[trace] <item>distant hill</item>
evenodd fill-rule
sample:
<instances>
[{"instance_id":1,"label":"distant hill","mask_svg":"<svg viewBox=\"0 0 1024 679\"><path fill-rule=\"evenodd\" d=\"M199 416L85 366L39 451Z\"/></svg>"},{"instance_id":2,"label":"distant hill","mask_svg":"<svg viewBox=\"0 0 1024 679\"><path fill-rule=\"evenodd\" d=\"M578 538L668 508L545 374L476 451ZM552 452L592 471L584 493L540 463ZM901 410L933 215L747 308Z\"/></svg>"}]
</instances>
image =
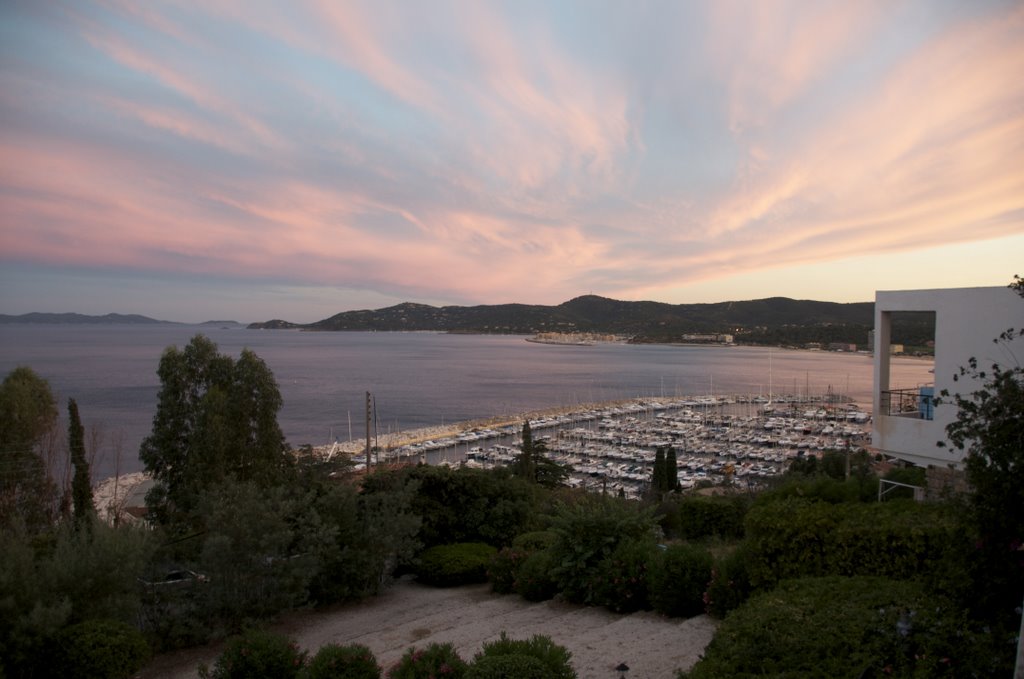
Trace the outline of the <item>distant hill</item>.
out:
<instances>
[{"instance_id":1,"label":"distant hill","mask_svg":"<svg viewBox=\"0 0 1024 679\"><path fill-rule=\"evenodd\" d=\"M199 325L204 326L242 326L243 324L233 320L211 320L200 323Z\"/></svg>"},{"instance_id":2,"label":"distant hill","mask_svg":"<svg viewBox=\"0 0 1024 679\"><path fill-rule=\"evenodd\" d=\"M100 316L96 316L73 313L44 313L35 312L19 315L10 315L0 314L0 323L68 324L150 324L171 323L168 321L159 320L136 314L120 314L112 313Z\"/></svg>"},{"instance_id":3,"label":"distant hill","mask_svg":"<svg viewBox=\"0 0 1024 679\"><path fill-rule=\"evenodd\" d=\"M726 333L735 335L737 342L767 344L821 342L843 342L864 345L873 322L873 302L837 303L777 297L757 300L701 304L672 304L644 301L639 302L621 301L588 294L555 306L517 304L437 307L409 302L381 309L344 312L310 324L296 324L281 320L249 324L249 328L274 329L286 328L325 331L440 331L444 332L530 334L540 332L592 332L629 336L633 342L677 342L683 333Z\"/></svg>"}]
</instances>

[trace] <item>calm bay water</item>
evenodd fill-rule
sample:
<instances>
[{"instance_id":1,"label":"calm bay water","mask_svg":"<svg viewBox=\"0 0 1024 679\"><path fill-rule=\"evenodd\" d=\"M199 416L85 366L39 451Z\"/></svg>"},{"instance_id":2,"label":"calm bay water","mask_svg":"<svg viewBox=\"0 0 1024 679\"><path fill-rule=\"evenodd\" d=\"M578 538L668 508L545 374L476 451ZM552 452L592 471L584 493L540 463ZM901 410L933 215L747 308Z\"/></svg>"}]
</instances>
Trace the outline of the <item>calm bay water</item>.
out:
<instances>
[{"instance_id":1,"label":"calm bay water","mask_svg":"<svg viewBox=\"0 0 1024 679\"><path fill-rule=\"evenodd\" d=\"M871 409L872 365L870 356L761 348L602 344L585 348L527 343L522 336L455 335L428 333L398 333L263 331L167 324L144 326L0 324L0 375L27 364L50 382L65 416L67 397L77 399L84 425L99 427L105 440L94 469L97 479L114 474L116 449L122 450L121 472L141 469L137 456L139 443L149 433L159 388L156 371L162 351L169 345L183 346L198 332L218 343L221 352L236 356L245 346L255 351L275 373L285 404L278 418L289 444L320 443L364 436L365 391L374 393L378 431L385 432L554 407L643 396L671 396L715 394L842 393ZM931 362L912 359L893 360L891 385L896 389L932 382Z\"/></svg>"}]
</instances>

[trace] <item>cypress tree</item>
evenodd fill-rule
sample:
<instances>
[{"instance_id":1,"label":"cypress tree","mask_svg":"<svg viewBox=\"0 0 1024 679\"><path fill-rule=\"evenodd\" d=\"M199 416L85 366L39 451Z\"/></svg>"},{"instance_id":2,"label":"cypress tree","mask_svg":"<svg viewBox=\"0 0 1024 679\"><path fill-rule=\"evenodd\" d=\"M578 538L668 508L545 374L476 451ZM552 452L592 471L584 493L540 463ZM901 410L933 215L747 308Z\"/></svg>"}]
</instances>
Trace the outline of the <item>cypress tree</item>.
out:
<instances>
[{"instance_id":1,"label":"cypress tree","mask_svg":"<svg viewBox=\"0 0 1024 679\"><path fill-rule=\"evenodd\" d=\"M665 490L671 492L677 491L678 486L678 470L676 452L670 445L666 454L665 473Z\"/></svg>"},{"instance_id":2,"label":"cypress tree","mask_svg":"<svg viewBox=\"0 0 1024 679\"><path fill-rule=\"evenodd\" d=\"M523 426L521 435L522 441L517 468L518 475L532 482L536 480L536 467L534 458L535 448L533 441L531 428L528 420L525 420Z\"/></svg>"},{"instance_id":3,"label":"cypress tree","mask_svg":"<svg viewBox=\"0 0 1024 679\"><path fill-rule=\"evenodd\" d=\"M73 514L76 527L80 528L83 524L88 525L88 519L95 511L93 503L91 487L90 470L85 454L84 435L84 430L80 420L77 404L74 399L68 399L69 425L69 444L71 461L74 471L72 487Z\"/></svg>"},{"instance_id":4,"label":"cypress tree","mask_svg":"<svg viewBox=\"0 0 1024 679\"><path fill-rule=\"evenodd\" d=\"M666 464L665 451L663 447L658 447L656 451L651 488L654 493L659 495L664 491L666 476Z\"/></svg>"}]
</instances>

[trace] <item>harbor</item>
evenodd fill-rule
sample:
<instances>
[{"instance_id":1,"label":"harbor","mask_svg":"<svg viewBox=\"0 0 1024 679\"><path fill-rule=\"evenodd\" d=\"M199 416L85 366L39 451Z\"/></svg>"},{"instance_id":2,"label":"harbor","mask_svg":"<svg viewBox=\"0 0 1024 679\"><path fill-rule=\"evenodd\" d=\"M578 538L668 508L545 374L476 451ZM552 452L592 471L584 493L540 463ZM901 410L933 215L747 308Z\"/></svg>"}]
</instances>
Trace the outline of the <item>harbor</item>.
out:
<instances>
[{"instance_id":1,"label":"harbor","mask_svg":"<svg viewBox=\"0 0 1024 679\"><path fill-rule=\"evenodd\" d=\"M642 494L650 480L658 447L675 449L680 489L728 483L751 489L784 472L792 460L805 456L821 456L825 450L858 450L870 442L870 415L853 402L832 394L816 397L799 395L759 396L712 396L673 399L641 398L524 414L517 417L490 419L388 434L371 439L371 464L421 463L487 469L511 465L519 453L523 423L529 421L535 443L543 444L546 458L573 469L566 483L571 486L636 497ZM341 454L350 458L357 470L365 469L365 441L352 441L315 448L314 453L325 460Z\"/></svg>"}]
</instances>

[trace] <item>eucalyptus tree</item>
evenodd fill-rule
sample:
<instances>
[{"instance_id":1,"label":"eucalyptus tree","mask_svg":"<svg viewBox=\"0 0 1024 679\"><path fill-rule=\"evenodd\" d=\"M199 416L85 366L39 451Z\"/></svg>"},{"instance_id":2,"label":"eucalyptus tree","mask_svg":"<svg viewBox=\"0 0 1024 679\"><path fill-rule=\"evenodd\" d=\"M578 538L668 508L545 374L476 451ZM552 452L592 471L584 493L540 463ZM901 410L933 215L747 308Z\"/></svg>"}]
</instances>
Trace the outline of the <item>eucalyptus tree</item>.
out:
<instances>
[{"instance_id":1,"label":"eucalyptus tree","mask_svg":"<svg viewBox=\"0 0 1024 679\"><path fill-rule=\"evenodd\" d=\"M28 367L18 367L6 376L0 388L0 524L9 525L20 521L32 528L42 528L52 520L56 491L40 449L41 443L54 427L57 420L56 404L48 382Z\"/></svg>"},{"instance_id":2,"label":"eucalyptus tree","mask_svg":"<svg viewBox=\"0 0 1024 679\"><path fill-rule=\"evenodd\" d=\"M282 480L291 462L277 418L282 400L275 378L264 362L252 350L244 349L237 360L218 353L217 345L203 335L196 335L182 350L173 345L164 351L158 369L161 385L151 434L141 443L140 458L157 483L146 500L157 521L162 522L187 515L195 509L202 491L207 487L228 478L270 486Z\"/></svg>"}]
</instances>

